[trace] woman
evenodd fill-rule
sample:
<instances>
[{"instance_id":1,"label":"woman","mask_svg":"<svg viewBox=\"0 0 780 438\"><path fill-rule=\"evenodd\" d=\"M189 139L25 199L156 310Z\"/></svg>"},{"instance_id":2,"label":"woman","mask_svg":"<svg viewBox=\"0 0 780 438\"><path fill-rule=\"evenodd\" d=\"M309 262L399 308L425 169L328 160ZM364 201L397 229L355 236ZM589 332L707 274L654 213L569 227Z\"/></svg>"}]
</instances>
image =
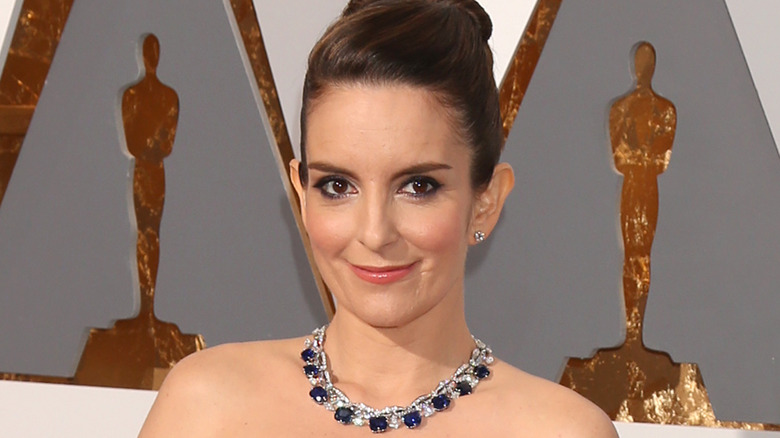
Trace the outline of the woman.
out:
<instances>
[{"instance_id":1,"label":"woman","mask_svg":"<svg viewBox=\"0 0 780 438\"><path fill-rule=\"evenodd\" d=\"M493 357L489 349L471 336L464 317L464 279L467 248L489 237L514 182L511 166L498 162L501 146L498 97L492 71L492 56L487 42L492 30L488 16L474 0L353 0L314 48L310 56L303 97L301 160L289 164L313 254L323 277L339 304L331 325L307 338L225 345L206 350L184 360L168 375L142 431L142 437L258 436L366 436L369 431L426 436L517 436L616 437L612 424L595 406L563 387L525 373Z\"/></svg>"}]
</instances>

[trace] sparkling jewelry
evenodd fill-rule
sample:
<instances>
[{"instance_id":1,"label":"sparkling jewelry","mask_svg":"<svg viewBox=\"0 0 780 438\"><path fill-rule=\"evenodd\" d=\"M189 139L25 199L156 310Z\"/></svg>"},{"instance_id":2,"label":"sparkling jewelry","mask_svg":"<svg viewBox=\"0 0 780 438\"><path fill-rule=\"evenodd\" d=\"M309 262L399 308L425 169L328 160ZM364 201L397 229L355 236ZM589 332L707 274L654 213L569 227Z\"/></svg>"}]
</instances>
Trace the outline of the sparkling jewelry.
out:
<instances>
[{"instance_id":1,"label":"sparkling jewelry","mask_svg":"<svg viewBox=\"0 0 780 438\"><path fill-rule=\"evenodd\" d=\"M314 401L334 413L335 420L346 425L364 426L368 425L372 432L380 433L390 429L397 429L402 426L412 429L420 425L423 419L448 408L453 399L470 394L481 380L487 378L491 373L488 367L494 360L491 349L481 341L474 338L476 346L467 362L458 367L451 377L440 382L432 392L420 396L407 406L392 406L376 409L361 403L352 402L346 395L332 384L328 368L326 355L323 349L326 325L314 330L311 339L307 338L301 357L306 364L303 369L312 386L309 394Z\"/></svg>"},{"instance_id":2,"label":"sparkling jewelry","mask_svg":"<svg viewBox=\"0 0 780 438\"><path fill-rule=\"evenodd\" d=\"M484 241L486 237L485 233L481 231L475 231L474 236L475 241L478 243L480 243Z\"/></svg>"}]
</instances>

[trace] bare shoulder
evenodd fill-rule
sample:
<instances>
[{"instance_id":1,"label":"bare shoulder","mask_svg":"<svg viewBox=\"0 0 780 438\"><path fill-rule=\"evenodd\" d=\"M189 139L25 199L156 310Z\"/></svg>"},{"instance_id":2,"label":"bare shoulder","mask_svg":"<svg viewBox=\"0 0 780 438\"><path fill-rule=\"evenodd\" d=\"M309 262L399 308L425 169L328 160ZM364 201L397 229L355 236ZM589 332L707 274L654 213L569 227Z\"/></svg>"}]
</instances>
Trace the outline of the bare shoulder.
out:
<instances>
[{"instance_id":1,"label":"bare shoulder","mask_svg":"<svg viewBox=\"0 0 780 438\"><path fill-rule=\"evenodd\" d=\"M514 430L524 431L523 435L542 437L583 438L614 438L618 436L612 423L605 413L591 402L573 391L558 384L524 372L502 361L498 361L494 367L494 380L491 386L492 390L501 400L498 405L506 407L514 421Z\"/></svg>"},{"instance_id":2,"label":"bare shoulder","mask_svg":"<svg viewBox=\"0 0 780 438\"><path fill-rule=\"evenodd\" d=\"M243 412L243 408L251 409L262 408L264 398L256 396L272 389L274 379L268 379L269 370L296 369L300 367L289 367L288 362L295 362L295 350L303 343L295 338L287 340L251 342L216 346L191 355L179 362L167 376L162 386L140 433L140 437L184 437L219 436L229 432Z\"/></svg>"}]
</instances>

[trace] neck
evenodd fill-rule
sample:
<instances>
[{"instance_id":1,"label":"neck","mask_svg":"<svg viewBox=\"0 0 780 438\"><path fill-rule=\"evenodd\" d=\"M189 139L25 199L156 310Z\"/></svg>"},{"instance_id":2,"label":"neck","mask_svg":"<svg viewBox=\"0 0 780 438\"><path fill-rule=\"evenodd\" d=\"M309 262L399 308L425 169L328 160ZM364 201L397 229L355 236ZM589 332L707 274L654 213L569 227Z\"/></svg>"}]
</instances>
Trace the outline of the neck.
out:
<instances>
[{"instance_id":1,"label":"neck","mask_svg":"<svg viewBox=\"0 0 780 438\"><path fill-rule=\"evenodd\" d=\"M327 330L324 348L329 360L329 367L334 383L354 400L378 407L389 405L405 405L418 396L429 392L442 380L447 378L462 364L467 360L475 346L465 321L461 294L458 312L453 312L451 306L437 306L426 314L403 326L389 328L372 326L347 311L337 312ZM441 310L448 307L448 311Z\"/></svg>"}]
</instances>

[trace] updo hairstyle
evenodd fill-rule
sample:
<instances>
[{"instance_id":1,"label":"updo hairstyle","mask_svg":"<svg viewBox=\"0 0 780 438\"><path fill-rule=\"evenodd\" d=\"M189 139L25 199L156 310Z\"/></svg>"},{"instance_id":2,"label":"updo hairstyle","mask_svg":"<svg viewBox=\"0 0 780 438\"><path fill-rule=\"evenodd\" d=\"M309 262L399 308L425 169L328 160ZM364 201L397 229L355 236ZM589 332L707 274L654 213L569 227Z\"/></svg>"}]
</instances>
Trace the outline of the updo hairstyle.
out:
<instances>
[{"instance_id":1,"label":"updo hairstyle","mask_svg":"<svg viewBox=\"0 0 780 438\"><path fill-rule=\"evenodd\" d=\"M307 117L318 99L329 87L344 85L408 85L429 90L450 113L472 152L471 184L474 189L484 188L492 178L492 172L500 157L502 142L498 93L493 74L493 57L487 42L492 32L492 22L484 10L475 0L351 0L338 20L329 27L310 53L304 85L301 118L301 155L300 178L305 186L308 180L306 154Z\"/></svg>"}]
</instances>

